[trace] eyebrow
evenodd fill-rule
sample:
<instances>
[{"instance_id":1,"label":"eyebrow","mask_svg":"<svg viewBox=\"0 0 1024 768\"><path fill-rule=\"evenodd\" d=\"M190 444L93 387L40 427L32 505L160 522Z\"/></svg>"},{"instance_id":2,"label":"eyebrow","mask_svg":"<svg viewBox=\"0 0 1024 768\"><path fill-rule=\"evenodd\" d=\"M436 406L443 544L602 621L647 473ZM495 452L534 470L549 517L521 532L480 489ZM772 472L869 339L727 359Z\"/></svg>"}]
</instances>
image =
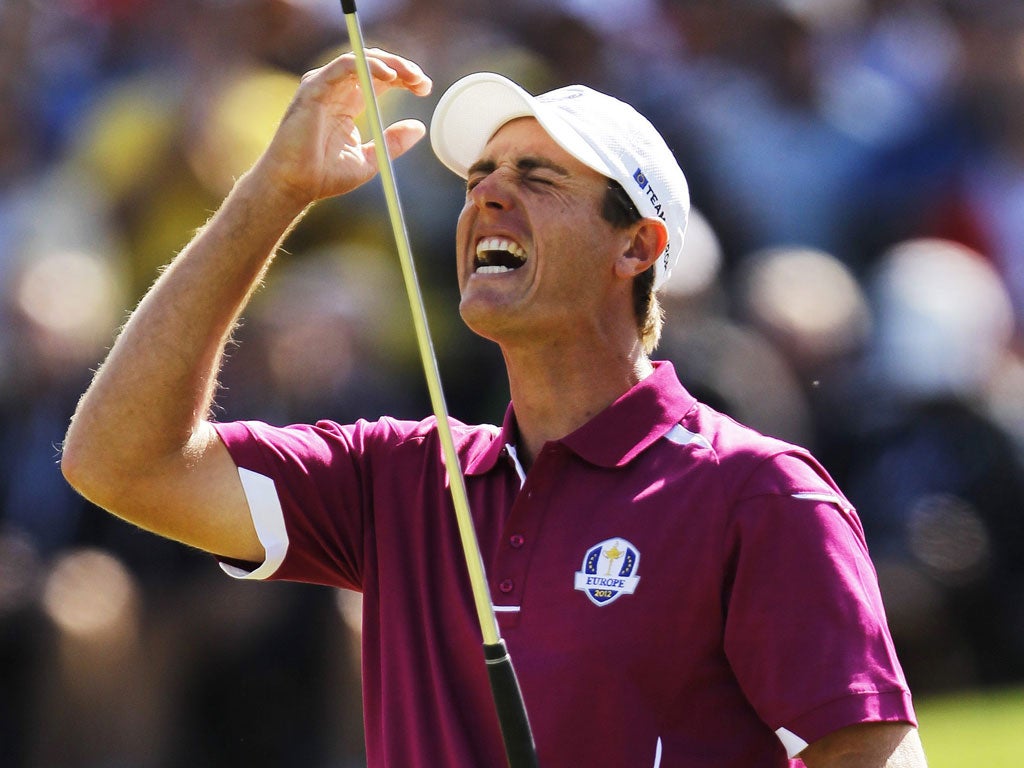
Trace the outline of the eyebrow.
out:
<instances>
[{"instance_id":1,"label":"eyebrow","mask_svg":"<svg viewBox=\"0 0 1024 768\"><path fill-rule=\"evenodd\" d=\"M546 169L567 177L570 172L565 167L547 158L536 156L524 156L515 162L516 169L522 172L538 169ZM488 174L497 169L497 163L492 160L480 160L471 165L467 172L467 177L477 174Z\"/></svg>"}]
</instances>

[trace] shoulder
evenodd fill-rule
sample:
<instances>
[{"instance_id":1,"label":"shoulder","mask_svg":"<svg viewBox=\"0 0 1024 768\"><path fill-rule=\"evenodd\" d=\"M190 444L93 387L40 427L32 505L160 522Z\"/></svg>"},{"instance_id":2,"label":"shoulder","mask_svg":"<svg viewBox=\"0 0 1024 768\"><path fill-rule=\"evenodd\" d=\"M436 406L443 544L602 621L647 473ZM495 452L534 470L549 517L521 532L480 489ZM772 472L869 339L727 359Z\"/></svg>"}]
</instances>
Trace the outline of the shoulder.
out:
<instances>
[{"instance_id":1,"label":"shoulder","mask_svg":"<svg viewBox=\"0 0 1024 768\"><path fill-rule=\"evenodd\" d=\"M340 454L373 454L383 452L407 450L422 450L425 445L439 441L437 420L433 416L419 421L398 419L385 416L374 420L359 420L350 424L342 424L329 420L320 420L313 424L295 424L278 427L261 421L240 421L215 424L216 430L228 447L235 450L245 445L258 446L261 450L310 459L336 457ZM498 433L498 428L490 425L469 425L450 419L451 432L459 453L488 446Z\"/></svg>"},{"instance_id":2,"label":"shoulder","mask_svg":"<svg viewBox=\"0 0 1024 768\"><path fill-rule=\"evenodd\" d=\"M440 441L440 430L438 421L434 415L419 421L396 420L390 417L384 417L372 422L366 421L357 423L357 430L381 444L397 447L411 447ZM457 450L461 453L488 446L501 433L497 426L486 424L467 424L455 419L449 418L448 422L450 431Z\"/></svg>"},{"instance_id":3,"label":"shoulder","mask_svg":"<svg viewBox=\"0 0 1024 768\"><path fill-rule=\"evenodd\" d=\"M701 436L710 452L709 458L725 483L731 488L736 500L764 495L820 494L837 497L845 503L837 485L819 461L805 447L763 434L704 404L698 402L687 414L681 423L682 428Z\"/></svg>"}]
</instances>

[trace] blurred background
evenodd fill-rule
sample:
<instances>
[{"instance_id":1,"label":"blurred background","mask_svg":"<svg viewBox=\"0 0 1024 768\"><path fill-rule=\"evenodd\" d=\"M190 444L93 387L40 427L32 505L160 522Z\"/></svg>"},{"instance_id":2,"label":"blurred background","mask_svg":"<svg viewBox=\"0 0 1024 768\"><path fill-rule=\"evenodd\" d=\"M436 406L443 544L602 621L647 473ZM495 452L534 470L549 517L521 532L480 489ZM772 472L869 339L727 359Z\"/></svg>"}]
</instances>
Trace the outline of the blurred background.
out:
<instances>
[{"instance_id":1,"label":"blurred background","mask_svg":"<svg viewBox=\"0 0 1024 768\"><path fill-rule=\"evenodd\" d=\"M443 88L465 73L491 68L537 92L577 81L615 94L645 112L668 139L690 180L694 209L684 255L663 295L668 324L658 357L670 359L694 394L753 427L812 448L847 492L863 519L901 658L919 702L962 700L972 712L990 691L1020 704L1024 681L1024 2L1002 0L364 0L359 11L367 40L417 59L436 82L429 100L388 94L384 118L428 117ZM224 577L211 558L136 530L85 503L64 483L58 468L60 443L77 399L128 313L164 264L187 242L269 138L301 74L349 47L339 5L329 0L0 0L0 768L152 768L297 765L348 768L362 765L357 597L309 586L239 584ZM222 378L218 419L257 418L280 424L322 418L422 417L430 410L379 184L373 183L343 200L322 202L302 221L247 313ZM423 143L395 165L452 415L466 421L500 422L508 396L501 357L458 320L453 238L464 190Z\"/></svg>"}]
</instances>

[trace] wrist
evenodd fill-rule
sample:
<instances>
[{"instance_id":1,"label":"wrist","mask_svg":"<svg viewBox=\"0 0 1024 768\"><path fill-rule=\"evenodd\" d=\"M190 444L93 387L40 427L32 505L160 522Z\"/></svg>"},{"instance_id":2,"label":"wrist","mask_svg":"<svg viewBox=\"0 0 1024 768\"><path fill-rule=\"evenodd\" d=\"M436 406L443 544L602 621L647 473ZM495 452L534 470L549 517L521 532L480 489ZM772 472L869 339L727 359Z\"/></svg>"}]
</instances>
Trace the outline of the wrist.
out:
<instances>
[{"instance_id":1,"label":"wrist","mask_svg":"<svg viewBox=\"0 0 1024 768\"><path fill-rule=\"evenodd\" d=\"M309 192L279 182L257 162L236 181L231 195L248 199L250 205L260 210L272 220L289 223L300 217L303 212L316 200Z\"/></svg>"}]
</instances>

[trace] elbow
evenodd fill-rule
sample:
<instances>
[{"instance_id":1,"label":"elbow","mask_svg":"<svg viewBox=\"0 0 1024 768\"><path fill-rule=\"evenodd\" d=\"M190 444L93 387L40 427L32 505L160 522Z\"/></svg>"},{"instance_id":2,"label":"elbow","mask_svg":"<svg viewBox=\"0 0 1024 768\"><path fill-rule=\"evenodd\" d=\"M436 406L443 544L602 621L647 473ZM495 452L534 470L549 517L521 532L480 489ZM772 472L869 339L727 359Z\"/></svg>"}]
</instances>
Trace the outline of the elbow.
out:
<instances>
[{"instance_id":1,"label":"elbow","mask_svg":"<svg viewBox=\"0 0 1024 768\"><path fill-rule=\"evenodd\" d=\"M106 467L102 457L103 452L100 446L96 445L72 426L65 438L60 455L60 469L64 478L73 489L88 500L106 508L110 507L102 502L104 498L110 498L117 475Z\"/></svg>"},{"instance_id":2,"label":"elbow","mask_svg":"<svg viewBox=\"0 0 1024 768\"><path fill-rule=\"evenodd\" d=\"M90 474L87 459L88 451L82 447L81 441L73 437L70 430L62 446L60 456L60 469L63 476L70 486L84 496L88 497L89 476Z\"/></svg>"}]
</instances>

